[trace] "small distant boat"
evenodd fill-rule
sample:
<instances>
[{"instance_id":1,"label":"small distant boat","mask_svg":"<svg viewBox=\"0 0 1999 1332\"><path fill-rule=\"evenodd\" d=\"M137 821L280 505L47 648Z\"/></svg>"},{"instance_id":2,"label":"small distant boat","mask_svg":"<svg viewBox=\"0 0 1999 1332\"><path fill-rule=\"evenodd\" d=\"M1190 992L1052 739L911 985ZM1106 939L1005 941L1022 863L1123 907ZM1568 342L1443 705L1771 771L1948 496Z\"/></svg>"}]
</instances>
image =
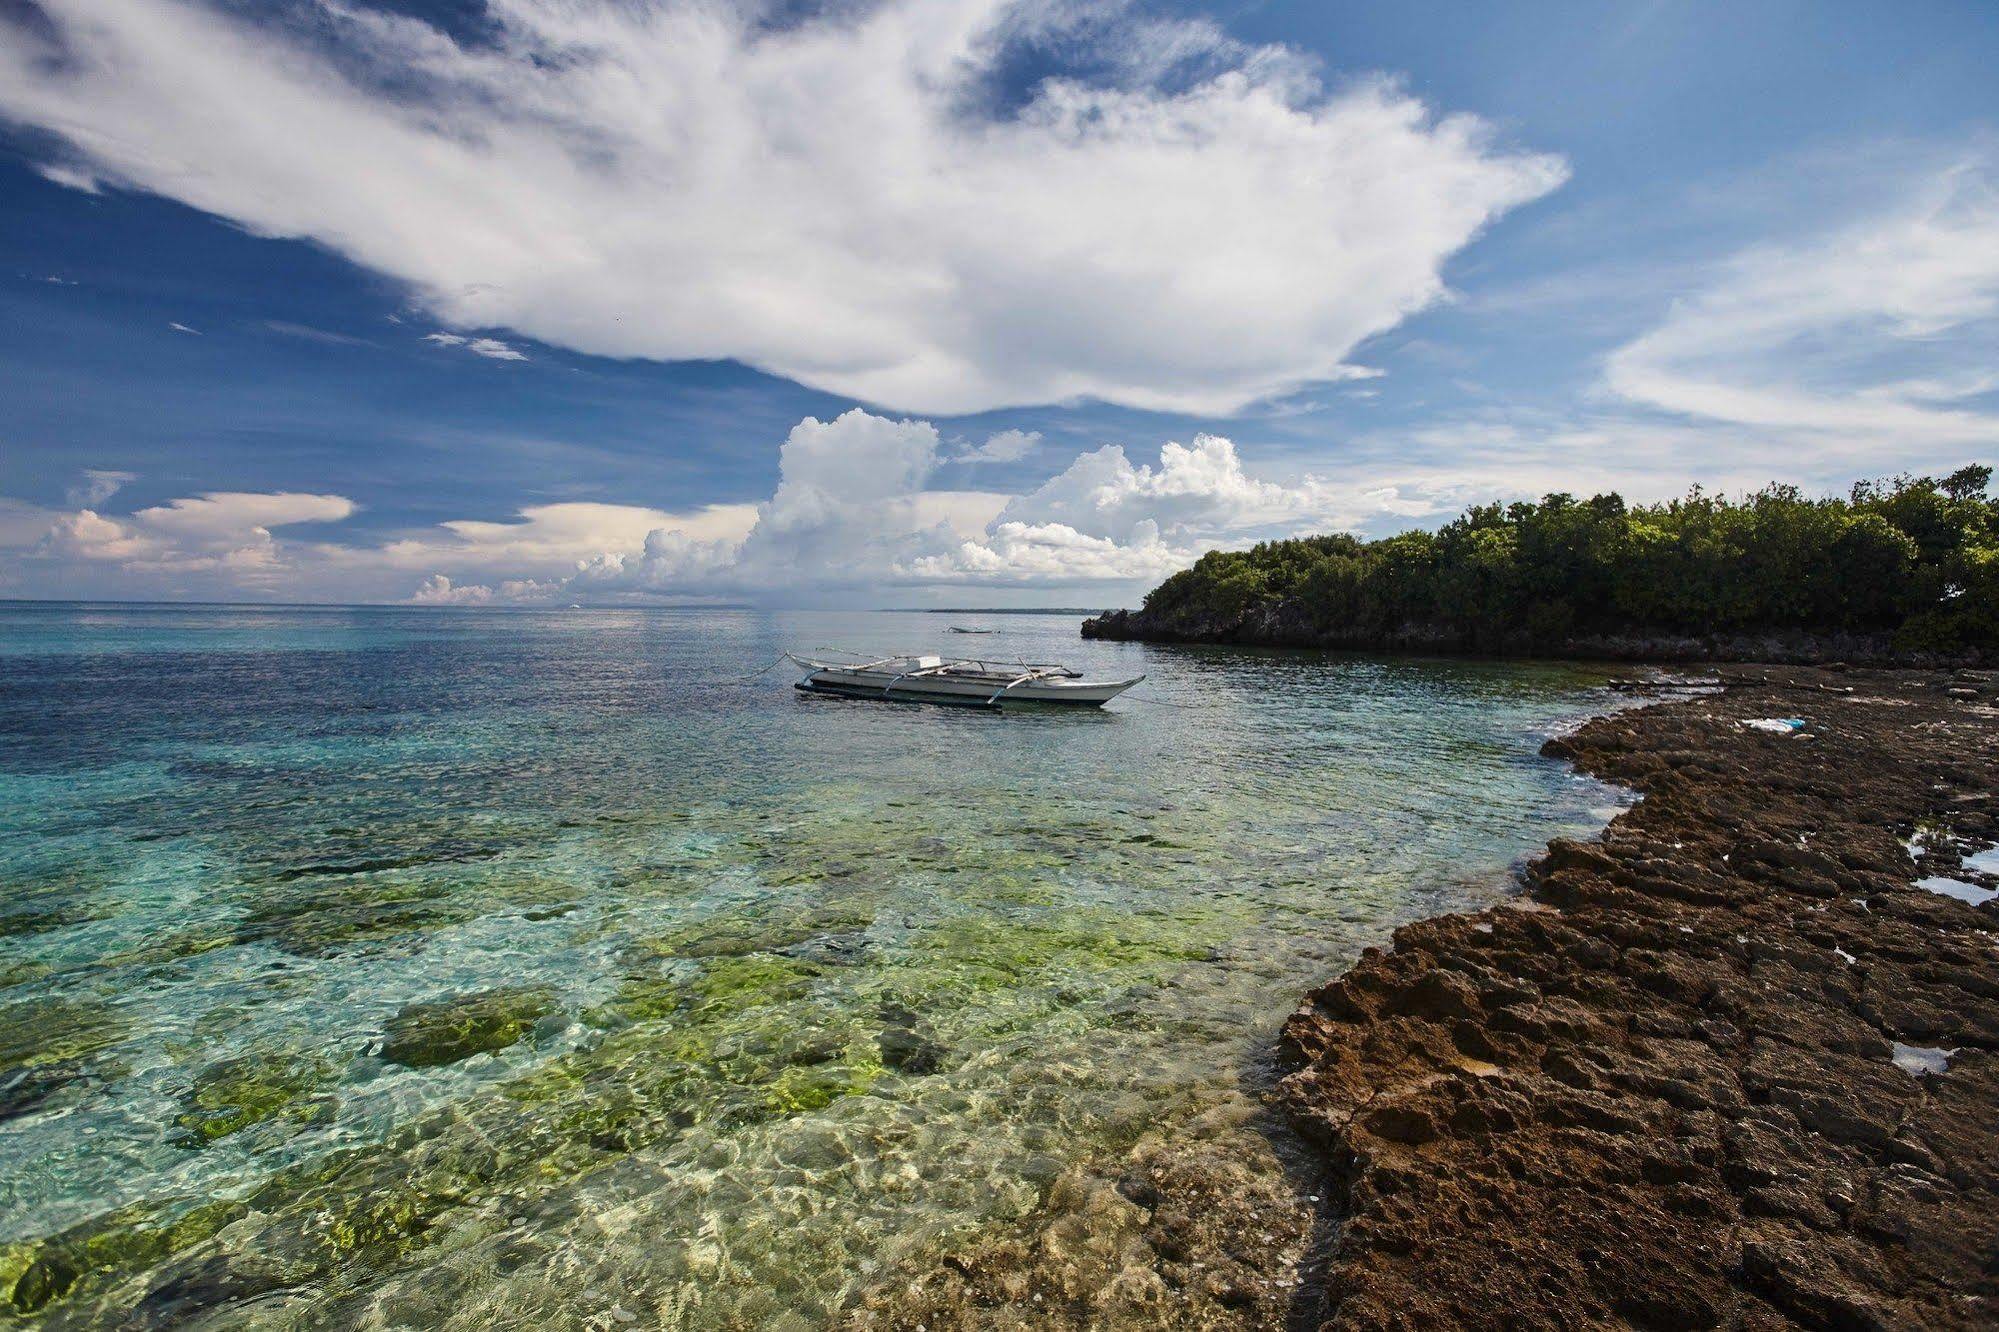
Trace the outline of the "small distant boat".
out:
<instances>
[{"instance_id":1,"label":"small distant boat","mask_svg":"<svg viewBox=\"0 0 1999 1332\"><path fill-rule=\"evenodd\" d=\"M1007 701L1099 706L1147 678L1143 675L1121 680L1085 680L1080 673L1061 665L993 662L971 659L949 659L934 655L901 655L854 663L822 662L787 653L789 658L808 672L795 686L801 691L895 701L919 701L996 708Z\"/></svg>"},{"instance_id":2,"label":"small distant boat","mask_svg":"<svg viewBox=\"0 0 1999 1332\"><path fill-rule=\"evenodd\" d=\"M994 628L958 626L954 625L949 627L951 632L959 634L993 634L997 632Z\"/></svg>"}]
</instances>

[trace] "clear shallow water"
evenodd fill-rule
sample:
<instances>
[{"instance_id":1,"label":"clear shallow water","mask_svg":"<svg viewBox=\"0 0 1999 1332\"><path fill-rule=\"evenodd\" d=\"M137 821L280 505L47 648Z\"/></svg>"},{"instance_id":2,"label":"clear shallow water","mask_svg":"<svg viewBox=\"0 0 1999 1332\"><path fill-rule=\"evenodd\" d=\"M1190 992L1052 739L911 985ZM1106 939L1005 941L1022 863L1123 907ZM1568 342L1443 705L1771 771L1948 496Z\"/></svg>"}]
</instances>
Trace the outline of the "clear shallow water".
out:
<instances>
[{"instance_id":1,"label":"clear shallow water","mask_svg":"<svg viewBox=\"0 0 1999 1332\"><path fill-rule=\"evenodd\" d=\"M963 639L939 615L656 611L475 612L0 606L0 1279L16 1292L58 1290L36 1316L87 1324L145 1301L154 1314L224 1297L266 1325L529 1320L579 1326L613 1308L681 1326L813 1326L897 1263L1028 1212L1060 1169L1253 1089L1297 995L1407 920L1498 898L1513 862L1554 835L1594 830L1618 798L1535 754L1543 736L1611 703L1591 668L1400 661L1082 642L1073 616L973 617L1004 632ZM1017 654L1151 681L1107 710L986 713L799 696L788 665L745 680L785 647Z\"/></svg>"}]
</instances>

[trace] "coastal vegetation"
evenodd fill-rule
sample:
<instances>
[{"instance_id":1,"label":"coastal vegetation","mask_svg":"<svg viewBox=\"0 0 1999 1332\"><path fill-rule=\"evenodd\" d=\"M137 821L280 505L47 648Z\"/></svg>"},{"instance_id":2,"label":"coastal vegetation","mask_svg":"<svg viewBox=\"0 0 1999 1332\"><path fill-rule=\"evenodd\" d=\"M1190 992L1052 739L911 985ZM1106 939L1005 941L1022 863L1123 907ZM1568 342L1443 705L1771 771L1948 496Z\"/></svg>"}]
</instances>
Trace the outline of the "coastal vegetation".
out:
<instances>
[{"instance_id":1,"label":"coastal vegetation","mask_svg":"<svg viewBox=\"0 0 1999 1332\"><path fill-rule=\"evenodd\" d=\"M1108 637L1253 638L1353 646L1419 645L1473 651L1558 650L1567 643L1606 636L1803 634L1869 637L1907 653L1984 654L1999 648L1999 501L1986 495L1992 468L1969 465L1939 480L1925 476L1856 484L1847 497L1810 498L1795 486L1773 485L1736 500L1695 490L1668 503L1630 504L1613 492L1586 499L1552 493L1533 503L1475 505L1436 532L1416 530L1372 542L1344 534L1266 542L1246 550L1212 552L1152 590L1136 616L1092 623Z\"/></svg>"}]
</instances>

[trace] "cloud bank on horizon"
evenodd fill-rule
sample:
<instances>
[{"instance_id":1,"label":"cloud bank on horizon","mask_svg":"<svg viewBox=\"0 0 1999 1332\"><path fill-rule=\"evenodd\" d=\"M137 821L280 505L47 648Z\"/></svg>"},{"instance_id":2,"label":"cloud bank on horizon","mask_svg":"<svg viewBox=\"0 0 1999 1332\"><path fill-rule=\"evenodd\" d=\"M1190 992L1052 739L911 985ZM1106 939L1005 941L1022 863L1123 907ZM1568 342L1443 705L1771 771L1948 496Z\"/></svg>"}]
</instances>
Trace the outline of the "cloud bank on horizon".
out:
<instances>
[{"instance_id":1,"label":"cloud bank on horizon","mask_svg":"<svg viewBox=\"0 0 1999 1332\"><path fill-rule=\"evenodd\" d=\"M463 42L416 18L324 0L286 5L268 20L189 0L36 0L47 24L0 27L0 113L58 137L69 153L44 173L67 186L152 191L270 236L313 240L402 283L471 352L504 358L512 349L470 331L499 328L591 355L675 360L732 358L803 384L895 410L945 414L1090 398L1143 408L1218 413L1307 384L1359 373L1345 361L1357 344L1443 295L1442 264L1502 213L1558 187L1567 168L1554 156L1502 148L1476 116L1441 115L1379 78L1328 91L1305 60L1282 47L1240 45L1206 22L1141 17L1119 3L1078 0L896 0L799 17L775 2L492 0L490 41ZM1052 74L1023 91L1005 86L1008 64L1024 50L1083 59L1092 76Z\"/></svg>"},{"instance_id":2,"label":"cloud bank on horizon","mask_svg":"<svg viewBox=\"0 0 1999 1332\"><path fill-rule=\"evenodd\" d=\"M1452 500L1441 493L1406 498L1390 486L1361 491L1308 476L1288 485L1247 475L1231 441L1211 435L1161 446L1157 465L1134 463L1118 444L1087 451L1033 490L1017 495L927 488L947 454L931 421L882 417L855 407L832 421L801 420L780 445L780 483L760 505L713 505L682 514L631 505L575 502L530 506L512 521L456 520L373 545L341 544L274 530L339 522L357 509L340 495L209 493L114 516L87 507L17 522L16 549L32 560L91 563L164 586L191 576L227 575L251 590L267 590L283 574L294 590L363 585L377 598L433 605L525 604L670 598L811 601L896 588L968 586L1098 590L1155 582L1213 547L1357 522L1375 514L1425 514ZM92 475L78 494L110 496L100 475ZM996 437L977 447L1011 449L1016 441Z\"/></svg>"}]
</instances>

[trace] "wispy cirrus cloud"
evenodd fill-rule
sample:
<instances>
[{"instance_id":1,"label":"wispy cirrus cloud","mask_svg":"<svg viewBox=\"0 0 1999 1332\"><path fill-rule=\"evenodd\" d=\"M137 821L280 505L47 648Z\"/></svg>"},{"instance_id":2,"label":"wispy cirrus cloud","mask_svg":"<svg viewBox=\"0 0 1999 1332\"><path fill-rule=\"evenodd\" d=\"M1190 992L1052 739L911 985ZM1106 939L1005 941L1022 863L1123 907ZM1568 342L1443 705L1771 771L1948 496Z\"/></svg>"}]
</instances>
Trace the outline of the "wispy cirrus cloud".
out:
<instances>
[{"instance_id":1,"label":"wispy cirrus cloud","mask_svg":"<svg viewBox=\"0 0 1999 1332\"><path fill-rule=\"evenodd\" d=\"M1373 79L1330 91L1294 52L1230 41L1208 22L1161 19L1108 0L882 0L805 12L752 0L496 0L484 9L488 37L470 42L387 8L300 0L261 17L215 0L37 0L38 24L0 22L0 114L56 135L68 156L43 173L80 189L114 186L163 194L266 235L312 239L397 280L475 354L516 360L512 347L464 331L507 328L552 345L613 357L736 359L808 385L905 410L942 413L1093 397L1135 406L1212 413L1346 374L1353 347L1441 296L1443 264L1502 213L1557 188L1567 171L1557 157L1508 149L1474 116L1437 113L1395 83ZM1004 84L1023 51L1052 72L1017 97Z\"/></svg>"},{"instance_id":2,"label":"wispy cirrus cloud","mask_svg":"<svg viewBox=\"0 0 1999 1332\"><path fill-rule=\"evenodd\" d=\"M284 320L263 320L262 326L266 331L290 338L334 346L366 347L376 345L365 339L317 327Z\"/></svg>"},{"instance_id":3,"label":"wispy cirrus cloud","mask_svg":"<svg viewBox=\"0 0 1999 1332\"><path fill-rule=\"evenodd\" d=\"M1772 439L1810 439L1814 448L1848 455L1882 447L1916 449L1999 442L1999 371L1999 187L1992 162L1981 155L1911 185L1905 202L1822 235L1757 246L1729 259L1709 281L1674 305L1660 324L1611 352L1605 363L1604 386L1626 402L1688 418L1757 431Z\"/></svg>"},{"instance_id":4,"label":"wispy cirrus cloud","mask_svg":"<svg viewBox=\"0 0 1999 1332\"><path fill-rule=\"evenodd\" d=\"M508 361L525 361L530 358L503 340L486 337L472 337L439 331L424 336L424 340L445 348L462 348L470 353L484 358Z\"/></svg>"},{"instance_id":5,"label":"wispy cirrus cloud","mask_svg":"<svg viewBox=\"0 0 1999 1332\"><path fill-rule=\"evenodd\" d=\"M124 486L137 479L136 474L128 471L105 469L84 469L80 480L66 490L66 499L72 506L87 508L99 505Z\"/></svg>"},{"instance_id":6,"label":"wispy cirrus cloud","mask_svg":"<svg viewBox=\"0 0 1999 1332\"><path fill-rule=\"evenodd\" d=\"M953 461L971 464L1001 464L1021 461L1034 451L1042 439L1040 432L1009 429L994 433L978 444L967 444L954 455Z\"/></svg>"}]
</instances>

